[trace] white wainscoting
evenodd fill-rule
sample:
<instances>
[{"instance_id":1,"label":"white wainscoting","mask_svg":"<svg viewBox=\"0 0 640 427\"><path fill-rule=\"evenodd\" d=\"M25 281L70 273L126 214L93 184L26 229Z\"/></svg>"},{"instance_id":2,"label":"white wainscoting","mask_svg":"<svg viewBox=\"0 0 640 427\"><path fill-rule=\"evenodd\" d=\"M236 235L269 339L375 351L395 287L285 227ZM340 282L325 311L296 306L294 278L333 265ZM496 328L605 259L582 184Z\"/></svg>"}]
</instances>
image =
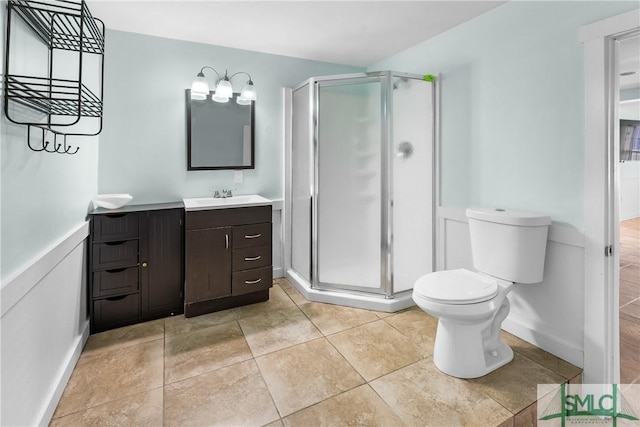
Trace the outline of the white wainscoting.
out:
<instances>
[{"instance_id":1,"label":"white wainscoting","mask_svg":"<svg viewBox=\"0 0 640 427\"><path fill-rule=\"evenodd\" d=\"M89 228L85 221L35 258L26 267L3 282L1 289L1 378L2 393L0 425L48 425L89 334L89 323L87 315L86 266L86 240Z\"/></svg>"},{"instance_id":2,"label":"white wainscoting","mask_svg":"<svg viewBox=\"0 0 640 427\"><path fill-rule=\"evenodd\" d=\"M584 299L584 237L582 231L555 223L550 226L546 255L544 279L540 284L516 285L510 294L511 312L503 324L503 329L577 366L583 367ZM473 269L472 264L468 224L463 209L447 208L437 208L438 270L461 268Z\"/></svg>"}]
</instances>

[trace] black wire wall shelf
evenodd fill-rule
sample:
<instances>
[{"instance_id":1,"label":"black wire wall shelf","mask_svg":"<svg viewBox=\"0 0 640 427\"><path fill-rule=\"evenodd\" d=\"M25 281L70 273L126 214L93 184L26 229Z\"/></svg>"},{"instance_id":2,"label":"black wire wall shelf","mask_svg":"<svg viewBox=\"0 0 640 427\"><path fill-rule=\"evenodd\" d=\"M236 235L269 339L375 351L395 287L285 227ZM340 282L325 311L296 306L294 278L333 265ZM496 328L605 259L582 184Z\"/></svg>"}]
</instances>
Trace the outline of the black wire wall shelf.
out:
<instances>
[{"instance_id":1,"label":"black wire wall shelf","mask_svg":"<svg viewBox=\"0 0 640 427\"><path fill-rule=\"evenodd\" d=\"M104 50L105 43L103 22L92 16L84 1L58 0L37 1L27 0L8 0L8 7L5 57L4 106L5 116L13 123L27 126L28 147L34 151L39 151L74 154L79 150L67 145L66 136L93 136L99 134L102 128L103 102ZM11 20L17 18L24 22L36 38L46 46L48 51L47 70L38 76L16 70L11 61L21 54L20 47L12 45L13 30ZM88 67L84 64L91 57L100 74L98 80L93 76L86 77ZM41 143L36 148L32 144L32 127L41 129ZM32 115L15 113L24 107L41 115L35 119ZM85 123L80 124L83 118L93 118L92 130L88 131ZM72 58L62 55L63 51L76 53ZM65 68L66 74L56 76L56 70ZM95 83L91 88L86 83L87 79ZM53 135L53 140L46 141L46 135ZM69 70L76 66L71 72L73 78L69 78ZM11 55L12 48L19 51Z\"/></svg>"}]
</instances>

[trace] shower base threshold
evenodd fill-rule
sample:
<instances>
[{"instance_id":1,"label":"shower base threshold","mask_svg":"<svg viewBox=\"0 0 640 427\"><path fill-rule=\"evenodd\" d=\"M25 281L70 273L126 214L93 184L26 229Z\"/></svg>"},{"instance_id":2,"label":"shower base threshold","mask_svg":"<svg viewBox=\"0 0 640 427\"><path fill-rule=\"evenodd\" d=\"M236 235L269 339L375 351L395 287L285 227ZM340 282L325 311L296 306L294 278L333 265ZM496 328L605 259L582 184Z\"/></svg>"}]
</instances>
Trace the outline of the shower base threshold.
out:
<instances>
[{"instance_id":1,"label":"shower base threshold","mask_svg":"<svg viewBox=\"0 0 640 427\"><path fill-rule=\"evenodd\" d=\"M410 290L396 294L393 298L388 299L381 295L367 295L364 293L357 293L346 291L340 291L312 289L309 283L302 277L292 270L286 271L286 277L293 286L309 301L325 303L390 313L399 311L415 305L412 296L412 291Z\"/></svg>"}]
</instances>

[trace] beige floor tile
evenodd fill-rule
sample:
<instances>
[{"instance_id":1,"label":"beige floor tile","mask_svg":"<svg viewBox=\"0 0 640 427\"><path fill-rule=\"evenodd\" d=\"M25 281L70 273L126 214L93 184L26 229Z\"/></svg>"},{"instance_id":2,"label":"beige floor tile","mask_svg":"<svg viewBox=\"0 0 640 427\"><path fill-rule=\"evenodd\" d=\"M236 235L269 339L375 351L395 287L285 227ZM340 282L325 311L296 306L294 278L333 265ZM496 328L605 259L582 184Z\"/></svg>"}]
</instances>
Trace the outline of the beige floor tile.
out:
<instances>
[{"instance_id":1,"label":"beige floor tile","mask_svg":"<svg viewBox=\"0 0 640 427\"><path fill-rule=\"evenodd\" d=\"M521 354L552 371L562 376L567 380L571 379L582 372L582 369L575 366L517 337L505 331L501 331L501 336L505 343L511 347L513 351Z\"/></svg>"},{"instance_id":2,"label":"beige floor tile","mask_svg":"<svg viewBox=\"0 0 640 427\"><path fill-rule=\"evenodd\" d=\"M311 302L298 306L305 314L318 328L324 335L328 335L368 323L380 319L373 312L366 310L330 304L318 303Z\"/></svg>"},{"instance_id":3,"label":"beige floor tile","mask_svg":"<svg viewBox=\"0 0 640 427\"><path fill-rule=\"evenodd\" d=\"M163 386L162 372L163 368L163 339L100 353L94 355L82 354L72 374L54 415L56 418L93 407L122 398Z\"/></svg>"},{"instance_id":4,"label":"beige floor tile","mask_svg":"<svg viewBox=\"0 0 640 427\"><path fill-rule=\"evenodd\" d=\"M119 349L138 344L163 338L164 332L164 319L156 320L110 330L105 332L90 335L83 350L84 354L97 354L101 352Z\"/></svg>"},{"instance_id":5,"label":"beige floor tile","mask_svg":"<svg viewBox=\"0 0 640 427\"><path fill-rule=\"evenodd\" d=\"M277 283L285 292L292 300L297 306L310 302L286 279L275 279L279 281Z\"/></svg>"},{"instance_id":6,"label":"beige floor tile","mask_svg":"<svg viewBox=\"0 0 640 427\"><path fill-rule=\"evenodd\" d=\"M249 360L165 386L165 426L219 426L264 425L279 419L279 415L254 360Z\"/></svg>"},{"instance_id":7,"label":"beige floor tile","mask_svg":"<svg viewBox=\"0 0 640 427\"><path fill-rule=\"evenodd\" d=\"M263 302L239 307L232 309L233 313L238 320L241 319L254 316L265 315L271 312L291 307L295 307L296 305L281 287L275 284L270 290L270 300Z\"/></svg>"},{"instance_id":8,"label":"beige floor tile","mask_svg":"<svg viewBox=\"0 0 640 427\"><path fill-rule=\"evenodd\" d=\"M636 284L640 284L640 264L631 264L620 269L620 280Z\"/></svg>"},{"instance_id":9,"label":"beige floor tile","mask_svg":"<svg viewBox=\"0 0 640 427\"><path fill-rule=\"evenodd\" d=\"M626 409L630 409L636 416L640 415L640 384L635 383L633 384L620 385L619 389L621 395L624 400L622 407ZM636 420L636 427L638 423Z\"/></svg>"},{"instance_id":10,"label":"beige floor tile","mask_svg":"<svg viewBox=\"0 0 640 427\"><path fill-rule=\"evenodd\" d=\"M222 324L236 320L236 313L231 309L225 310L189 318L187 318L183 315L181 315L165 318L165 336L171 336Z\"/></svg>"},{"instance_id":11,"label":"beige floor tile","mask_svg":"<svg viewBox=\"0 0 640 427\"><path fill-rule=\"evenodd\" d=\"M537 426L537 402L530 405L524 409L514 416L514 427L533 427Z\"/></svg>"},{"instance_id":12,"label":"beige floor tile","mask_svg":"<svg viewBox=\"0 0 640 427\"><path fill-rule=\"evenodd\" d=\"M389 312L384 312L374 311L375 315L382 319L393 315L397 313Z\"/></svg>"},{"instance_id":13,"label":"beige floor tile","mask_svg":"<svg viewBox=\"0 0 640 427\"><path fill-rule=\"evenodd\" d=\"M367 381L381 376L417 361L424 357L419 345L403 335L383 320L376 321L326 337Z\"/></svg>"},{"instance_id":14,"label":"beige floor tile","mask_svg":"<svg viewBox=\"0 0 640 427\"><path fill-rule=\"evenodd\" d=\"M301 312L296 306L268 312L262 315L250 317L239 320L240 325L254 357L256 357L311 340L322 336L321 334L309 319Z\"/></svg>"},{"instance_id":15,"label":"beige floor tile","mask_svg":"<svg viewBox=\"0 0 640 427\"><path fill-rule=\"evenodd\" d=\"M434 343L437 329L438 319L431 316L417 307L413 308L385 318L384 321L392 326L405 336L416 343L419 347L424 357L430 356L433 352Z\"/></svg>"},{"instance_id":16,"label":"beige floor tile","mask_svg":"<svg viewBox=\"0 0 640 427\"><path fill-rule=\"evenodd\" d=\"M165 383L171 383L252 358L251 353L238 323L234 321L169 337L166 338L165 351Z\"/></svg>"},{"instance_id":17,"label":"beige floor tile","mask_svg":"<svg viewBox=\"0 0 640 427\"><path fill-rule=\"evenodd\" d=\"M497 425L497 427L514 427L515 416L513 416L509 418Z\"/></svg>"},{"instance_id":18,"label":"beige floor tile","mask_svg":"<svg viewBox=\"0 0 640 427\"><path fill-rule=\"evenodd\" d=\"M639 298L632 301L620 308L620 314L625 315L631 318L640 319L640 298Z\"/></svg>"},{"instance_id":19,"label":"beige floor tile","mask_svg":"<svg viewBox=\"0 0 640 427\"><path fill-rule=\"evenodd\" d=\"M272 395L281 415L286 416L309 406L365 383L361 377L325 338L321 338L257 358L256 361Z\"/></svg>"},{"instance_id":20,"label":"beige floor tile","mask_svg":"<svg viewBox=\"0 0 640 427\"><path fill-rule=\"evenodd\" d=\"M284 427L284 424L282 420L279 419L263 426L264 427Z\"/></svg>"},{"instance_id":21,"label":"beige floor tile","mask_svg":"<svg viewBox=\"0 0 640 427\"><path fill-rule=\"evenodd\" d=\"M620 382L623 384L630 384L640 378L640 325L624 318L621 318L619 323L620 325L620 353L621 375Z\"/></svg>"},{"instance_id":22,"label":"beige floor tile","mask_svg":"<svg viewBox=\"0 0 640 427\"><path fill-rule=\"evenodd\" d=\"M475 386L486 395L499 403L514 414L518 414L537 399L537 384L558 384L566 382L565 378L555 373L525 357L515 351L513 361L483 377L468 381Z\"/></svg>"},{"instance_id":23,"label":"beige floor tile","mask_svg":"<svg viewBox=\"0 0 640 427\"><path fill-rule=\"evenodd\" d=\"M402 426L403 422L376 393L372 390L370 386L365 384L300 411L285 418L284 423L286 427L329 426L365 426L369 427L380 426Z\"/></svg>"},{"instance_id":24,"label":"beige floor tile","mask_svg":"<svg viewBox=\"0 0 640 427\"><path fill-rule=\"evenodd\" d=\"M621 280L619 284L619 299L620 307L636 299L640 298L640 285L634 283L623 281Z\"/></svg>"},{"instance_id":25,"label":"beige floor tile","mask_svg":"<svg viewBox=\"0 0 640 427\"><path fill-rule=\"evenodd\" d=\"M101 426L111 426L115 427L124 426L145 426L152 427L161 426L163 422L163 388L161 387L149 391L126 397L62 417L54 419L50 424L50 427Z\"/></svg>"},{"instance_id":26,"label":"beige floor tile","mask_svg":"<svg viewBox=\"0 0 640 427\"><path fill-rule=\"evenodd\" d=\"M495 401L484 395L475 387L467 381L444 375L435 366L431 358L427 358L375 380L369 384L406 424L412 426L495 426L511 419L512 414Z\"/></svg>"}]
</instances>

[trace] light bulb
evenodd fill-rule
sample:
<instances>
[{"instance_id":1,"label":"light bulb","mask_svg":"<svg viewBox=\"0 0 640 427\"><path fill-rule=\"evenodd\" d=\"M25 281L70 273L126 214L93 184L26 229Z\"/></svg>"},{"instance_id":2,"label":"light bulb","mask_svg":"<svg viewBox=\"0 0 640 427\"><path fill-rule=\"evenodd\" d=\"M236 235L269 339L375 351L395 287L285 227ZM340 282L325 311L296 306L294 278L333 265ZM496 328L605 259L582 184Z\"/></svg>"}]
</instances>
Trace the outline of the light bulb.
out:
<instances>
[{"instance_id":1,"label":"light bulb","mask_svg":"<svg viewBox=\"0 0 640 427\"><path fill-rule=\"evenodd\" d=\"M209 93L209 84L205 78L203 73L198 73L197 77L196 77L192 83L191 90L191 98L197 100L202 100L206 99L206 98Z\"/></svg>"},{"instance_id":2,"label":"light bulb","mask_svg":"<svg viewBox=\"0 0 640 427\"><path fill-rule=\"evenodd\" d=\"M233 95L233 89L231 83L228 79L223 79L218 82L216 89L216 95L222 97L231 98Z\"/></svg>"},{"instance_id":3,"label":"light bulb","mask_svg":"<svg viewBox=\"0 0 640 427\"><path fill-rule=\"evenodd\" d=\"M255 101L257 98L257 93L252 81L250 79L243 88L241 93L241 97L251 101Z\"/></svg>"}]
</instances>

